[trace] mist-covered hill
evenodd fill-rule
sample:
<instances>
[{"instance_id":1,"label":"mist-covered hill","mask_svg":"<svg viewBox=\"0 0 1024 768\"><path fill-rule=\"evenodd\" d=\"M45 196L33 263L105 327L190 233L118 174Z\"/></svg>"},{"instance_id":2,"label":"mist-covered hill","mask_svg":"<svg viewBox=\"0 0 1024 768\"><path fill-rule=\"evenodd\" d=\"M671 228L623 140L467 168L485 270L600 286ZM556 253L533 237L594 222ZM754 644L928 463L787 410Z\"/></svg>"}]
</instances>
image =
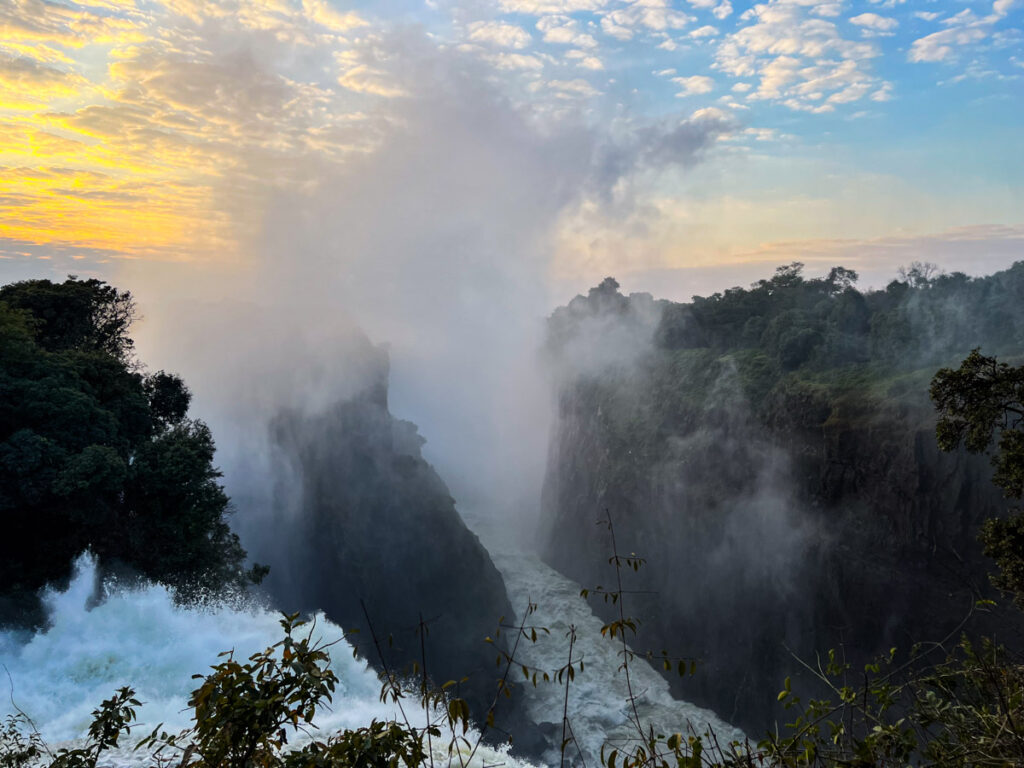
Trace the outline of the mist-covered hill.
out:
<instances>
[{"instance_id":1,"label":"mist-covered hill","mask_svg":"<svg viewBox=\"0 0 1024 768\"><path fill-rule=\"evenodd\" d=\"M774 698L783 677L800 672L792 654L813 660L815 653L840 645L853 661L896 646L945 637L970 612L977 596L990 590L976 533L982 519L1004 513L1006 504L990 481L991 468L984 457L939 452L927 384L940 366L955 365L975 346L1009 360L1024 353L1024 262L988 278L934 274L927 265L915 265L883 290L859 292L852 272L837 267L824 279L804 279L800 265L781 266L770 279L685 303L656 301L647 294L622 295L611 279L555 311L549 322L548 357L557 385L558 406L543 497L543 549L547 561L584 585L606 584L614 577L607 564L611 544L606 530L593 524L608 511L614 518L620 552L635 552L648 560L639 573L629 573L630 612L643 620L636 648L698 656L703 672L678 684L677 691L757 734L783 715Z\"/></svg>"}]
</instances>

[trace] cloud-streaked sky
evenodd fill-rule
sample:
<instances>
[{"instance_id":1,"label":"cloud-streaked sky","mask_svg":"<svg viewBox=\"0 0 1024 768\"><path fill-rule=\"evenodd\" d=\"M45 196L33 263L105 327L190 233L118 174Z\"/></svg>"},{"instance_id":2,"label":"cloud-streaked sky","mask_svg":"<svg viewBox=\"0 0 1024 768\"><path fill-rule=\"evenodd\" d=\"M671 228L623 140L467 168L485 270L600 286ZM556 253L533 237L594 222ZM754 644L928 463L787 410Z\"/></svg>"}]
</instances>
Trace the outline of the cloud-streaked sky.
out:
<instances>
[{"instance_id":1,"label":"cloud-streaked sky","mask_svg":"<svg viewBox=\"0 0 1024 768\"><path fill-rule=\"evenodd\" d=\"M525 245L538 254L534 268L555 279L588 284L607 274L662 276L680 268L722 269L744 264L841 263L880 275L916 258L980 272L1024 256L1024 0L550 0L80 0L0 0L0 275L21 276L39 268L87 273L124 260L245 264L273 230L282 202L330 218L330 199L351 207L379 167L428 174L414 183L437 230L458 242L467 199L490 198L479 210L505 238L504 208L515 222L527 211L537 223ZM388 220L388 197L371 192L376 209L365 214L379 226L402 229L403 219ZM296 215L287 226L299 240L306 220ZM417 204L407 199L396 210L407 217ZM496 162L508 141L508 163ZM401 163L381 153L404 153Z\"/></svg>"}]
</instances>

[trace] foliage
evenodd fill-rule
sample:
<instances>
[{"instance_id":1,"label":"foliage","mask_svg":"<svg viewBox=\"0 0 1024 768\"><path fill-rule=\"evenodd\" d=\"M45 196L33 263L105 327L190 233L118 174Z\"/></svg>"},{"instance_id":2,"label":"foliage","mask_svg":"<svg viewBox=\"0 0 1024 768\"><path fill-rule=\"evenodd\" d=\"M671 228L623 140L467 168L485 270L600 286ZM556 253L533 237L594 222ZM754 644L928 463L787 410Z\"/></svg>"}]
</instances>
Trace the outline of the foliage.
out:
<instances>
[{"instance_id":1,"label":"foliage","mask_svg":"<svg viewBox=\"0 0 1024 768\"><path fill-rule=\"evenodd\" d=\"M136 315L136 305L130 292L121 291L97 279L81 281L72 276L62 284L55 284L47 280L29 280L0 287L0 301L12 309L24 311L30 318L37 343L50 352L66 350L93 351L105 353L123 362L127 362L135 345L127 333Z\"/></svg>"},{"instance_id":2,"label":"foliage","mask_svg":"<svg viewBox=\"0 0 1024 768\"><path fill-rule=\"evenodd\" d=\"M997 443L991 460L995 469L993 482L1002 489L1007 497L1019 499L1024 495L1024 367L1013 367L974 349L957 369L942 368L934 377L930 392L939 414L936 435L940 448L946 451L956 450L963 443L970 452L979 453L989 451ZM1014 594L1017 603L1024 606L1024 515L1018 512L1006 518L993 518L986 521L980 535L986 553L996 561L1000 571L992 579L996 586Z\"/></svg>"},{"instance_id":3,"label":"foliage","mask_svg":"<svg viewBox=\"0 0 1024 768\"><path fill-rule=\"evenodd\" d=\"M437 728L418 729L391 722L372 721L368 726L333 734L322 740L309 739L300 747L289 747L289 736L310 735L318 708L330 703L339 680L329 666L328 645L312 640L312 629L306 637L295 636L302 624L295 615L282 618L283 640L241 662L228 651L188 700L194 714L194 726L176 735L163 732L159 726L133 746L153 765L175 765L180 768L394 768L400 765L417 766L428 761L424 738L441 734ZM95 768L99 759L133 729L139 704L132 689L125 686L93 713L93 720L83 746L51 753L24 716L9 719L7 728L0 732L0 767Z\"/></svg>"},{"instance_id":4,"label":"foliage","mask_svg":"<svg viewBox=\"0 0 1024 768\"><path fill-rule=\"evenodd\" d=\"M24 714L9 714L5 719L3 726L0 730L0 768L27 768L35 763L43 754L45 745L37 732L31 728L31 724Z\"/></svg>"},{"instance_id":5,"label":"foliage","mask_svg":"<svg viewBox=\"0 0 1024 768\"><path fill-rule=\"evenodd\" d=\"M933 380L930 392L939 414L936 436L941 450L954 450L963 442L969 451L976 453L987 451L998 434L998 449L993 458L995 473L993 480L1009 497L1020 499L1024 493L1024 367L1016 368L980 353L979 349L974 349L956 370L944 368L937 372Z\"/></svg>"},{"instance_id":6,"label":"foliage","mask_svg":"<svg viewBox=\"0 0 1024 768\"><path fill-rule=\"evenodd\" d=\"M186 416L191 395L180 378L162 371L146 376L130 358L133 342L127 334L134 311L132 296L97 280L79 281L72 278L58 285L42 279L0 287L0 521L4 534L0 539L0 621L39 622L37 592L42 586L68 578L73 557L89 547L105 566L123 563L151 578L184 589L213 589L242 580L243 549L225 523L230 504L213 463L214 442L207 426Z\"/></svg>"},{"instance_id":7,"label":"foliage","mask_svg":"<svg viewBox=\"0 0 1024 768\"><path fill-rule=\"evenodd\" d=\"M908 370L945 363L954 355L965 354L980 337L995 351L1016 349L1024 321L1024 261L990 277L972 278L961 273L941 274L934 265L914 263L900 270L900 277L881 290L860 291L856 288L857 272L838 266L821 278L806 278L803 264L796 262L778 267L773 276L753 283L749 288L736 287L704 297L695 296L690 303L655 302L646 294L619 295L615 281L609 278L586 297L578 297L552 315L549 324L549 347L560 350L595 316L606 315L633 323L643 316L646 305L657 306L654 337L657 346L665 350L708 349L718 356L752 350L767 353L776 368L776 378L790 371L812 372L852 365L870 366L887 370Z\"/></svg>"}]
</instances>

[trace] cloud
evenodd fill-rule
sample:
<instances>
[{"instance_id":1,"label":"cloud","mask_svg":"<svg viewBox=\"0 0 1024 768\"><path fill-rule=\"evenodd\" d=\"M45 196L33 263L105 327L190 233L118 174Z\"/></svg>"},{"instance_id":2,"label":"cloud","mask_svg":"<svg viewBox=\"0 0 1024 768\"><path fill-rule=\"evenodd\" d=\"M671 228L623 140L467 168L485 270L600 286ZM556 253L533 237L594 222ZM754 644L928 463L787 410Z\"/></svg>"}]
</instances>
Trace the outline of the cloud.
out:
<instances>
[{"instance_id":1,"label":"cloud","mask_svg":"<svg viewBox=\"0 0 1024 768\"><path fill-rule=\"evenodd\" d=\"M722 2L714 8L712 12L715 17L720 20L724 20L732 14L733 8L729 0L722 0Z\"/></svg>"},{"instance_id":2,"label":"cloud","mask_svg":"<svg viewBox=\"0 0 1024 768\"><path fill-rule=\"evenodd\" d=\"M695 39L711 37L717 36L720 33L718 29L708 24L690 32L689 36Z\"/></svg>"},{"instance_id":3,"label":"cloud","mask_svg":"<svg viewBox=\"0 0 1024 768\"><path fill-rule=\"evenodd\" d=\"M688 77L673 77L671 81L680 86L680 90L676 95L680 97L708 93L714 89L714 82L712 78L705 76L696 75Z\"/></svg>"},{"instance_id":4,"label":"cloud","mask_svg":"<svg viewBox=\"0 0 1024 768\"><path fill-rule=\"evenodd\" d=\"M501 47L516 49L522 49L528 47L533 40L527 31L517 25L500 22L481 22L470 23L469 28L469 39L476 42L481 42Z\"/></svg>"},{"instance_id":5,"label":"cloud","mask_svg":"<svg viewBox=\"0 0 1024 768\"><path fill-rule=\"evenodd\" d=\"M831 112L837 105L855 101L885 84L869 71L868 62L881 53L872 43L844 39L834 22L812 16L810 12L815 6L807 0L770 0L748 9L743 18L752 22L724 38L717 49L715 67L729 75L739 78L759 78L759 86L746 97L752 100L773 100L798 111Z\"/></svg>"},{"instance_id":6,"label":"cloud","mask_svg":"<svg viewBox=\"0 0 1024 768\"><path fill-rule=\"evenodd\" d=\"M560 97L566 98L571 97L591 97L596 96L599 92L588 82L580 77L572 80L550 80L545 83L546 87Z\"/></svg>"},{"instance_id":7,"label":"cloud","mask_svg":"<svg viewBox=\"0 0 1024 768\"><path fill-rule=\"evenodd\" d=\"M594 11L599 10L608 4L608 0L499 0L499 6L502 11L508 13L519 13L535 15L552 14L563 14L581 11Z\"/></svg>"},{"instance_id":8,"label":"cloud","mask_svg":"<svg viewBox=\"0 0 1024 768\"><path fill-rule=\"evenodd\" d=\"M641 30L661 32L674 29L683 29L691 19L684 13L672 8L666 0L637 0L624 8L608 11L602 18L602 26L608 34L622 38L624 29L631 33Z\"/></svg>"},{"instance_id":9,"label":"cloud","mask_svg":"<svg viewBox=\"0 0 1024 768\"><path fill-rule=\"evenodd\" d=\"M567 52L565 55L567 59L576 61L577 66L586 69L594 71L603 70L604 68L603 62L598 58L582 50L575 49Z\"/></svg>"},{"instance_id":10,"label":"cloud","mask_svg":"<svg viewBox=\"0 0 1024 768\"><path fill-rule=\"evenodd\" d=\"M884 17L874 13L862 13L849 19L850 22L856 25L876 32L885 33L890 32L898 27L899 25L897 20L889 17Z\"/></svg>"},{"instance_id":11,"label":"cloud","mask_svg":"<svg viewBox=\"0 0 1024 768\"><path fill-rule=\"evenodd\" d=\"M928 35L913 41L907 57L910 62L941 62L955 58L962 49L985 40L990 33L990 25L959 13L958 15L943 22L952 24L948 28Z\"/></svg>"},{"instance_id":12,"label":"cloud","mask_svg":"<svg viewBox=\"0 0 1024 768\"><path fill-rule=\"evenodd\" d=\"M0 36L5 41L53 44L75 49L91 44L110 45L128 44L145 39L144 29L149 17L129 7L118 7L119 14L96 13L97 9L78 4L68 5L42 0L7 0L0 8Z\"/></svg>"},{"instance_id":13,"label":"cloud","mask_svg":"<svg viewBox=\"0 0 1024 768\"><path fill-rule=\"evenodd\" d=\"M621 41L627 41L632 39L634 35L634 31L628 26L616 23L608 14L601 18L600 24L602 30L605 34Z\"/></svg>"},{"instance_id":14,"label":"cloud","mask_svg":"<svg viewBox=\"0 0 1024 768\"><path fill-rule=\"evenodd\" d=\"M809 268L826 268L839 263L862 272L862 284L883 286L894 277L895 265L923 260L932 262L949 271L964 271L970 274L985 274L1008 266L1019 258L1020 250L1024 243L1024 225L973 225L916 235L899 235L865 239L816 239L767 243L757 250L737 255L739 260L770 262L785 258L799 260L808 264Z\"/></svg>"},{"instance_id":15,"label":"cloud","mask_svg":"<svg viewBox=\"0 0 1024 768\"><path fill-rule=\"evenodd\" d=\"M544 42L553 44L570 45L582 48L593 48L597 46L596 40L590 35L581 31L578 22L570 17L559 15L541 16L536 25L537 29L542 32Z\"/></svg>"},{"instance_id":16,"label":"cloud","mask_svg":"<svg viewBox=\"0 0 1024 768\"><path fill-rule=\"evenodd\" d=\"M336 32L346 32L359 27L367 26L368 22L355 12L340 13L336 10L325 0L302 0L302 7L307 18L326 29Z\"/></svg>"},{"instance_id":17,"label":"cloud","mask_svg":"<svg viewBox=\"0 0 1024 768\"><path fill-rule=\"evenodd\" d=\"M985 40L992 34L994 26L1007 15L1017 0L994 0L991 14L981 17L976 16L971 9L965 9L953 16L940 21L947 28L913 41L907 57L910 62L943 62L957 59L961 53L970 50L977 44Z\"/></svg>"},{"instance_id":18,"label":"cloud","mask_svg":"<svg viewBox=\"0 0 1024 768\"><path fill-rule=\"evenodd\" d=\"M502 52L488 55L484 58L491 63L499 70L520 70L539 71L544 68L544 63L536 56L528 54Z\"/></svg>"},{"instance_id":19,"label":"cloud","mask_svg":"<svg viewBox=\"0 0 1024 768\"><path fill-rule=\"evenodd\" d=\"M36 108L55 99L73 97L89 86L88 82L78 74L22 56L10 56L0 53L0 109L18 109L22 110Z\"/></svg>"}]
</instances>

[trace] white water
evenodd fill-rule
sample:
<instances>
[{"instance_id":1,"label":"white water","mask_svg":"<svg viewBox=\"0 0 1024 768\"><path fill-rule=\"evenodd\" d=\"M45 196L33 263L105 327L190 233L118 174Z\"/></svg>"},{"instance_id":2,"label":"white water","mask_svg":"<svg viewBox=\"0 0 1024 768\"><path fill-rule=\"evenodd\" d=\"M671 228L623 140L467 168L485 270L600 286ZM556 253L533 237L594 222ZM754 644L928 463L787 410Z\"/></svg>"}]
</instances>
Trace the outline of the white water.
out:
<instances>
[{"instance_id":1,"label":"white water","mask_svg":"<svg viewBox=\"0 0 1024 768\"><path fill-rule=\"evenodd\" d=\"M240 659L276 643L281 638L280 615L257 606L243 609L220 606L201 608L176 606L166 588L156 586L112 590L108 599L92 608L96 568L83 556L68 590L45 595L51 627L39 634L0 633L0 659L11 677L0 678L0 714L14 711L14 705L29 716L49 744L81 739L91 720L91 712L120 686L133 685L141 702L139 736L161 723L169 733L190 726L189 694L196 684L191 675L206 673L221 652L232 648ZM569 626L576 627L575 659L584 659L585 669L569 686L568 717L586 765L597 766L602 745L622 749L636 737L618 643L600 635L602 623L579 593L580 588L504 537L484 534L495 563L503 575L514 607L520 612L529 600L538 606L528 623L550 629L534 643L520 643L517 655L521 662L552 675L567 662ZM721 744L743 740L743 734L711 712L672 698L666 680L640 657L631 664L632 687L641 721L663 734L714 732ZM322 734L366 725L373 719L400 719L394 705L381 703L379 678L364 662L354 659L349 644L343 640L331 648L331 666L340 680L332 709L318 713L316 720ZM531 718L545 726L554 744L560 744L565 687L556 683L533 685L522 684ZM482 746L472 763L477 766L502 763L513 768L525 768L528 764ZM342 638L342 629L321 617L317 618L317 635L328 642ZM108 756L107 765L125 765L143 761L128 750L120 750ZM556 766L561 759L556 745L545 756L545 762ZM417 727L424 725L423 716L405 707ZM567 754L575 764L580 756L571 745ZM439 763L449 762L436 744ZM487 525L474 520L478 532Z\"/></svg>"},{"instance_id":2,"label":"white water","mask_svg":"<svg viewBox=\"0 0 1024 768\"><path fill-rule=\"evenodd\" d=\"M565 758L577 764L581 752L586 766L600 766L601 745L622 751L635 744L638 735L629 701L630 691L622 671L621 640L612 640L601 634L602 620L594 614L588 602L580 594L580 586L553 570L511 537L495 532L491 520L469 516L468 522L483 541L504 578L509 598L518 613L530 602L538 606L526 624L547 628L551 634L539 633L536 643L520 641L516 656L526 665L552 674L568 662L570 626L576 630L573 660L584 659L584 671L569 682L567 716L580 750L568 745ZM630 664L631 686L641 724L661 734L703 735L711 731L724 750L732 742L745 743L745 733L719 718L714 712L672 697L668 682L644 658L637 656ZM564 684L539 682L536 688L519 673L516 680L526 692L528 711L534 722L551 724L546 728L554 734L556 747L545 755L546 763L559 765L565 690Z\"/></svg>"},{"instance_id":3,"label":"white water","mask_svg":"<svg viewBox=\"0 0 1024 768\"><path fill-rule=\"evenodd\" d=\"M191 608L176 606L166 588L155 586L115 590L105 601L92 608L96 571L92 561L82 556L76 564L76 574L67 591L46 593L51 627L45 632L34 634L0 632L0 660L9 672L0 678L0 715L20 710L29 716L49 745L82 739L91 720L91 712L120 686L131 685L143 704L138 713L141 725L135 733L142 737L160 723L171 733L190 726L189 693L198 685L191 675L206 673L222 651L233 649L239 659L275 644L282 636L279 614L255 606L245 609L225 607ZM368 725L372 719L388 720L401 718L393 705L380 702L381 685L375 673L352 655L351 646L343 639L330 649L331 667L339 679L332 709L319 711L315 720L321 734ZM477 768L503 763L511 768L529 768L529 764L482 746L471 763ZM125 748L107 754L103 765L125 765L143 762L143 756ZM342 629L318 616L315 635L328 642L342 638ZM447 762L447 739L434 740L435 756L441 766ZM405 710L414 726L423 727L424 718L406 703Z\"/></svg>"}]
</instances>

